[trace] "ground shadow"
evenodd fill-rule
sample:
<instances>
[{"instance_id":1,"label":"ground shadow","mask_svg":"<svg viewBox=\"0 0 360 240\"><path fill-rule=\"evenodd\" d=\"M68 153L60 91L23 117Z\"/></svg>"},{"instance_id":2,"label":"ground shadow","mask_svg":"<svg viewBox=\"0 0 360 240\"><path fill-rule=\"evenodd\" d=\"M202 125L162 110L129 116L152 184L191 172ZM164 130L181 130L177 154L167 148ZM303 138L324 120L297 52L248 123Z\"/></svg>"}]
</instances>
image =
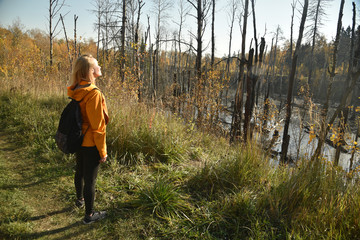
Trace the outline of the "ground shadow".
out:
<instances>
[{"instance_id":1,"label":"ground shadow","mask_svg":"<svg viewBox=\"0 0 360 240\"><path fill-rule=\"evenodd\" d=\"M0 189L5 190L22 189L29 188L40 184L46 182L46 180L42 180L34 182L27 184L5 184L0 187Z\"/></svg>"},{"instance_id":2,"label":"ground shadow","mask_svg":"<svg viewBox=\"0 0 360 240\"><path fill-rule=\"evenodd\" d=\"M69 212L70 212L74 209L71 207L67 207L60 210L56 211L55 211L42 215L32 217L28 218L28 220L33 221L35 221L46 218L47 217L55 215L64 213Z\"/></svg>"},{"instance_id":3,"label":"ground shadow","mask_svg":"<svg viewBox=\"0 0 360 240\"><path fill-rule=\"evenodd\" d=\"M22 236L23 239L35 239L51 235L67 231L68 230L81 225L81 222L79 221L77 222L76 222L67 226L51 230L43 231L44 232L33 233L26 235Z\"/></svg>"}]
</instances>

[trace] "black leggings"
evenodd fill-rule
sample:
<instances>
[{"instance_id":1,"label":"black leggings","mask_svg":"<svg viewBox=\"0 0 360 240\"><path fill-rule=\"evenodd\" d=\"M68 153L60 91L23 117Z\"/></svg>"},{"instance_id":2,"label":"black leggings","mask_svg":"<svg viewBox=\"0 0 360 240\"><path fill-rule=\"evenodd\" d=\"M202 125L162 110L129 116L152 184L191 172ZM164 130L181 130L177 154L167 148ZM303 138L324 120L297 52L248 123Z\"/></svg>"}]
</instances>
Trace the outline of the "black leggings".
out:
<instances>
[{"instance_id":1,"label":"black leggings","mask_svg":"<svg viewBox=\"0 0 360 240\"><path fill-rule=\"evenodd\" d=\"M77 199L81 199L84 198L85 202L85 213L90 214L93 212L95 195L95 185L99 167L99 163L100 157L99 153L96 147L81 147L80 151L76 155L76 169L74 181L75 185Z\"/></svg>"}]
</instances>

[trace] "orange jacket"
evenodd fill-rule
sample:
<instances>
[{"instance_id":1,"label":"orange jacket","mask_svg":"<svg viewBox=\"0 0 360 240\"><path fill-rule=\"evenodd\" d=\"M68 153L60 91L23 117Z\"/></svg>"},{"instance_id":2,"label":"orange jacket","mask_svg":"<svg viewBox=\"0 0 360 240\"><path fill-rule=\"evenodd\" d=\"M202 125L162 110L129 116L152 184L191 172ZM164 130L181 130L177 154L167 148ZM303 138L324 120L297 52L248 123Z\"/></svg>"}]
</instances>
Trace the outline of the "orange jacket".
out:
<instances>
[{"instance_id":1,"label":"orange jacket","mask_svg":"<svg viewBox=\"0 0 360 240\"><path fill-rule=\"evenodd\" d=\"M101 158L107 156L106 135L106 125L109 120L108 112L104 96L99 90L91 90L97 87L93 84L89 84L89 82L81 81L79 86L75 88L72 86L67 87L68 91L68 96L80 102L81 113L83 121L82 126L82 130L85 135L83 141L82 146L87 147L91 147L96 146L99 152Z\"/></svg>"}]
</instances>

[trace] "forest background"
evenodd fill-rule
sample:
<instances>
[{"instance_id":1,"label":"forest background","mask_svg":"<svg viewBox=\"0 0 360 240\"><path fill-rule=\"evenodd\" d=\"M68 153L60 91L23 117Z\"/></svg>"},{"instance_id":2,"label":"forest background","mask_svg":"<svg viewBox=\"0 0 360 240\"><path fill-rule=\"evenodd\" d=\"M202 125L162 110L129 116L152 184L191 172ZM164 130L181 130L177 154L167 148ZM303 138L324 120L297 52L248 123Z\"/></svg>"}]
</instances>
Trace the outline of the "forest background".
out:
<instances>
[{"instance_id":1,"label":"forest background","mask_svg":"<svg viewBox=\"0 0 360 240\"><path fill-rule=\"evenodd\" d=\"M256 24L257 6L254 1L228 1L229 28L228 50L221 59L215 56L216 43L212 26L216 21L216 1L178 1L179 21L174 24L178 27L171 34L166 31L166 23L169 19L170 1L162 0L152 1L152 15L147 15L147 23L140 24L144 6L151 3L146 1L93 1L92 14L96 16L95 29L96 39L78 37L77 21L79 16L74 16L74 30L68 29L63 21L67 18L65 1L49 0L48 32L37 29L25 30L20 21L15 21L9 28L0 28L0 78L4 99L8 99L8 93L38 96L60 96L65 99L72 63L79 54L90 53L98 59L104 75L97 83L106 95L115 120L110 127L110 147L113 158L127 164L156 162L167 163L183 161L185 154L192 161L201 162L199 170L195 175L177 176L174 190L184 191L192 197L189 204L179 197L175 205L151 205L150 210L171 224L177 220L186 225L200 220L199 226L188 228L188 235L206 234L209 238L223 236L256 236L264 231L279 236L304 236L301 229L293 229L292 221L304 220L304 214L295 220L290 217L301 206L304 212L314 199L318 200L331 195L331 210L340 211L337 207L346 202L345 212L355 206L358 197L357 180L359 123L358 118L360 29L356 21L360 15L354 1L350 11L352 20L349 26L343 26L342 21L345 1L309 0L289 2L291 28L289 38L283 35L279 25L273 33L260 32ZM239 151L224 153L215 156L216 161L211 164L209 153L199 153L204 146L189 147L178 131L167 124L159 133L154 130L158 114L179 121L190 129L209 136L217 136L220 140L229 144L225 149L234 148ZM124 133L120 111L126 105L135 106L147 114L144 118L146 127ZM335 39L329 39L321 33L321 26L326 24L326 6L337 2L339 6ZM209 219L197 211L196 199L222 200L207 206L209 211L219 210L222 201L228 201L222 212L225 216L211 215ZM334 236L354 236L353 228L358 229L359 224L356 216L347 214L347 226L329 223L335 229ZM139 192L132 204L142 209L150 207L141 204L142 200L152 201L145 188L136 187L130 191ZM261 191L253 189L247 193L243 187L253 181L262 184L268 180L271 184ZM269 176L278 175L267 168L258 169L262 165L270 166L283 174L285 184L279 184L279 177L271 182ZM163 182L152 178L152 190L162 187L175 179L170 178ZM298 167L304 165L297 173L282 169L284 163L291 163ZM302 227L312 229L314 236L324 234L321 224L313 230L306 220ZM242 212L253 209L244 215L246 220L233 216L232 203L237 206L236 211ZM185 17L193 20L193 29L184 33ZM233 39L232 33L236 23L241 30L241 39ZM310 179L296 190L292 184L305 176ZM259 232L236 229L240 221L248 221L247 227ZM330 156L323 155L325 146L330 146L334 154ZM240 164L245 172L235 172L233 164ZM345 181L343 188L332 192L331 182L338 187ZM230 46L236 41L241 43L241 49L234 49ZM324 179L316 179L316 189L311 189L315 175ZM212 33L208 42L204 38L205 30ZM329 183L329 193L323 189L326 179ZM135 133L141 141L137 142L129 136ZM181 235L182 231L172 233L162 229L167 234ZM228 221L235 224L221 230ZM55 151L52 141L48 139L51 151ZM346 161L339 161L342 155L349 156ZM196 187L196 181L207 193ZM259 148L252 153L253 143ZM64 33L63 38L56 38L60 32ZM189 219L189 213L193 216L201 219ZM336 214L329 210L327 217ZM219 156L230 159L219 161ZM269 171L263 176L259 176L264 170ZM253 202L257 193L260 200ZM251 37L247 30L252 27ZM285 194L286 187L292 190ZM265 216L266 220L256 223Z\"/></svg>"}]
</instances>

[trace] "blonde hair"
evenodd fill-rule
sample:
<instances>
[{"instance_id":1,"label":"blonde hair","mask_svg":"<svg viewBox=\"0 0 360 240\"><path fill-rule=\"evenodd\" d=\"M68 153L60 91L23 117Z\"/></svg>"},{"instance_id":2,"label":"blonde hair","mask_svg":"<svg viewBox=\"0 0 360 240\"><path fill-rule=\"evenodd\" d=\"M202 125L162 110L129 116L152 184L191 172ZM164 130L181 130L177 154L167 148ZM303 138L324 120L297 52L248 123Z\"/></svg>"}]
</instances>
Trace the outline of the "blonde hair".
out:
<instances>
[{"instance_id":1,"label":"blonde hair","mask_svg":"<svg viewBox=\"0 0 360 240\"><path fill-rule=\"evenodd\" d=\"M76 59L76 60L73 65L71 78L72 82L72 86L75 86L79 84L83 80L90 82L94 82L94 78L92 74L90 74L90 70L92 66L93 66L95 62L95 58L91 55L87 55L83 55Z\"/></svg>"}]
</instances>

